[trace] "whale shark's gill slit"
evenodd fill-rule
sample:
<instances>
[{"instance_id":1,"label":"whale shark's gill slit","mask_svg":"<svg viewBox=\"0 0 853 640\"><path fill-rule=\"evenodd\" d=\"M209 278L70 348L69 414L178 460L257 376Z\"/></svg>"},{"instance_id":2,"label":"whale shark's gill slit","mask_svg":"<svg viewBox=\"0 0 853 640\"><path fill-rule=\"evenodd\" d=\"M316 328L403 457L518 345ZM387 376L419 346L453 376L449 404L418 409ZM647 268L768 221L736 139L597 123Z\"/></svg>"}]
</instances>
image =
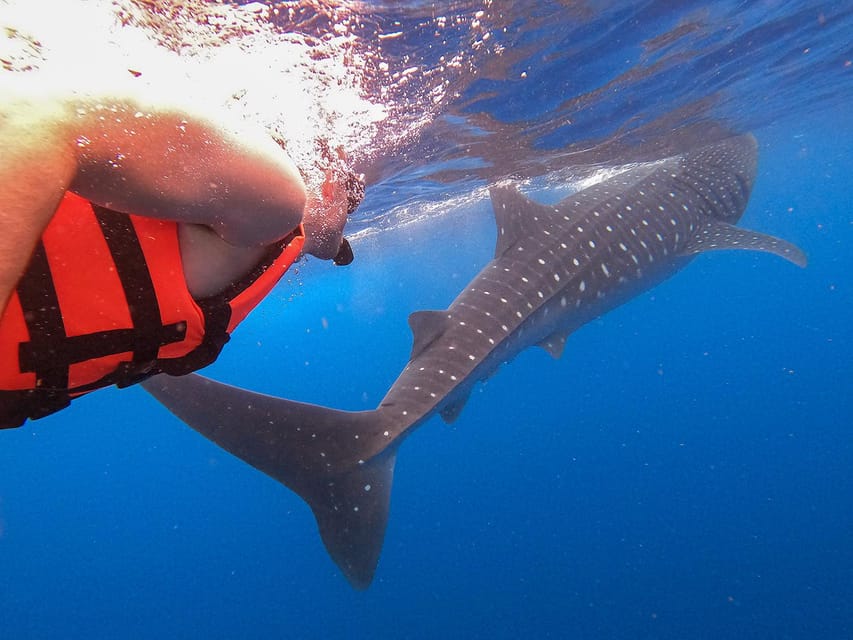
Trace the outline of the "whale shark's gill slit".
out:
<instances>
[{"instance_id":1,"label":"whale shark's gill slit","mask_svg":"<svg viewBox=\"0 0 853 640\"><path fill-rule=\"evenodd\" d=\"M746 202L749 197L751 189L751 185L742 175L735 173L733 177L737 184L738 190L738 197L739 201Z\"/></svg>"},{"instance_id":2,"label":"whale shark's gill slit","mask_svg":"<svg viewBox=\"0 0 853 640\"><path fill-rule=\"evenodd\" d=\"M690 202L694 197L701 202L700 206L705 214L710 216L721 209L721 205L724 201L711 187L708 183L701 179L700 175L696 175L691 173L686 173L674 179L673 183L673 188L682 192Z\"/></svg>"}]
</instances>

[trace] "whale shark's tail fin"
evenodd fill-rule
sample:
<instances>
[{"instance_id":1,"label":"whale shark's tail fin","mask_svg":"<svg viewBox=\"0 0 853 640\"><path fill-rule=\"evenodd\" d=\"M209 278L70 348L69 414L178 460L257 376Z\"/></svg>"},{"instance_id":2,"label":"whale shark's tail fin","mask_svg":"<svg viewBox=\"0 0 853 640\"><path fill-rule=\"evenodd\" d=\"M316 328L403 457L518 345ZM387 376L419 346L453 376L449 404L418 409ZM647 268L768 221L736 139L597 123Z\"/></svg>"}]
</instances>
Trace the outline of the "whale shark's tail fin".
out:
<instances>
[{"instance_id":1,"label":"whale shark's tail fin","mask_svg":"<svg viewBox=\"0 0 853 640\"><path fill-rule=\"evenodd\" d=\"M359 590L369 586L379 558L387 522L396 451L381 430L376 411L345 412L255 393L192 374L179 377L159 375L143 383L144 388L184 422L222 448L287 486L306 501L314 513L322 539L330 555L353 586Z\"/></svg>"}]
</instances>

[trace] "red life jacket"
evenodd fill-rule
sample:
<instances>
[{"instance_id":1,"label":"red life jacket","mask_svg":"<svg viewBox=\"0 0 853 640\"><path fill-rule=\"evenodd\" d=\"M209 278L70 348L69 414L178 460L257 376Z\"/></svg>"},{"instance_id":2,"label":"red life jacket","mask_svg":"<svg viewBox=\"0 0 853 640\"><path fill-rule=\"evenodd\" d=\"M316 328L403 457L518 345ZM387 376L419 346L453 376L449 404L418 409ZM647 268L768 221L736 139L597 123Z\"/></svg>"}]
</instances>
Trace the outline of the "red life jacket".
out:
<instances>
[{"instance_id":1,"label":"red life jacket","mask_svg":"<svg viewBox=\"0 0 853 640\"><path fill-rule=\"evenodd\" d=\"M124 387L161 372L180 376L213 363L236 325L266 296L301 253L304 237L301 227L277 243L246 278L213 297L196 301L188 291L183 272L176 223L114 212L68 192L41 238L28 267L0 320L0 428L19 426L28 418L38 418L66 407L72 399L90 391L113 384Z\"/></svg>"}]
</instances>

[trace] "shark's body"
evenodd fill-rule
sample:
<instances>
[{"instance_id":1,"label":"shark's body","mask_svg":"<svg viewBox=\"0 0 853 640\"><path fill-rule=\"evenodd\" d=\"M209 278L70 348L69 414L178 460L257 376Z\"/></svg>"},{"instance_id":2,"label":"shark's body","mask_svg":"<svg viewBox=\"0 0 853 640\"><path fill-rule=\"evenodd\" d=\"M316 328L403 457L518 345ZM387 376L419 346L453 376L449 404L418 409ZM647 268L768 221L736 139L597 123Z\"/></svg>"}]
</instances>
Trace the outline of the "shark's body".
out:
<instances>
[{"instance_id":1,"label":"shark's body","mask_svg":"<svg viewBox=\"0 0 853 640\"><path fill-rule=\"evenodd\" d=\"M144 384L149 391L181 418L209 439L298 492L311 506L330 555L355 586L367 586L372 577L384 537L396 450L404 437L437 412L449 421L456 417L473 386L528 346L541 345L558 358L569 332L670 276L703 250L737 248L769 251L804 266L804 254L787 242L732 226L744 212L755 176L757 155L755 139L747 134L650 164L637 166L551 206L539 205L509 187L490 191L499 231L495 256L445 311L420 311L409 317L415 340L409 362L376 410L360 412L339 411L258 394L194 376L173 379L161 375Z\"/></svg>"}]
</instances>

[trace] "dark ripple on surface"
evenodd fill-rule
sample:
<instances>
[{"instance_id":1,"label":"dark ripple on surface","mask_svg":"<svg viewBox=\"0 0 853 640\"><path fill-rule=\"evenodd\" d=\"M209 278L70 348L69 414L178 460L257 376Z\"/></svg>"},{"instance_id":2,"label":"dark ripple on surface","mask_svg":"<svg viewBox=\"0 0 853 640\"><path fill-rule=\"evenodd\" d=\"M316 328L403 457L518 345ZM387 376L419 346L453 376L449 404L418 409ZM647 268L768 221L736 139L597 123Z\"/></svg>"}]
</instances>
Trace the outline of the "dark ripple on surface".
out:
<instances>
[{"instance_id":1,"label":"dark ripple on surface","mask_svg":"<svg viewBox=\"0 0 853 640\"><path fill-rule=\"evenodd\" d=\"M322 43L344 35L366 97L383 104L389 113L375 140L355 151L354 164L365 167L371 189L368 203L354 219L409 201L440 198L507 177L528 178L566 167L615 164L661 157L661 153L682 151L691 142L756 129L786 119L843 104L851 98L853 47L846 36L853 25L853 9L845 3L763 1L759 2L588 2L469 0L436 2L376 3L281 2L265 4L264 18L281 37L298 37L318 58L328 54ZM238 33L227 32L221 38L240 38ZM669 138L664 148L658 139Z\"/></svg>"},{"instance_id":2,"label":"dark ripple on surface","mask_svg":"<svg viewBox=\"0 0 853 640\"><path fill-rule=\"evenodd\" d=\"M388 75L373 80L398 102L393 115L402 122L432 109L438 116L409 147L384 143L393 151L382 161L375 177L389 179L397 197L418 181L416 197L422 197L424 177L440 185L535 175L572 162L580 164L615 163L658 157L662 149L651 141L681 128L685 142L707 135L709 127L724 133L754 129L808 111L836 106L850 98L851 50L839 50L840 34L851 27L852 10L841 5L789 3L671 3L663 1L630 3L568 3L544 2L448 3L396 12L392 6L380 7L368 17L376 31L395 27L402 35L381 42L381 60L389 67ZM403 86L394 85L394 69L421 67ZM457 66L449 66L435 55L437 51L458 53ZM445 86L444 102L429 103L438 82ZM806 87L813 94L808 103L795 99ZM364 32L364 47L378 43Z\"/></svg>"}]
</instances>

